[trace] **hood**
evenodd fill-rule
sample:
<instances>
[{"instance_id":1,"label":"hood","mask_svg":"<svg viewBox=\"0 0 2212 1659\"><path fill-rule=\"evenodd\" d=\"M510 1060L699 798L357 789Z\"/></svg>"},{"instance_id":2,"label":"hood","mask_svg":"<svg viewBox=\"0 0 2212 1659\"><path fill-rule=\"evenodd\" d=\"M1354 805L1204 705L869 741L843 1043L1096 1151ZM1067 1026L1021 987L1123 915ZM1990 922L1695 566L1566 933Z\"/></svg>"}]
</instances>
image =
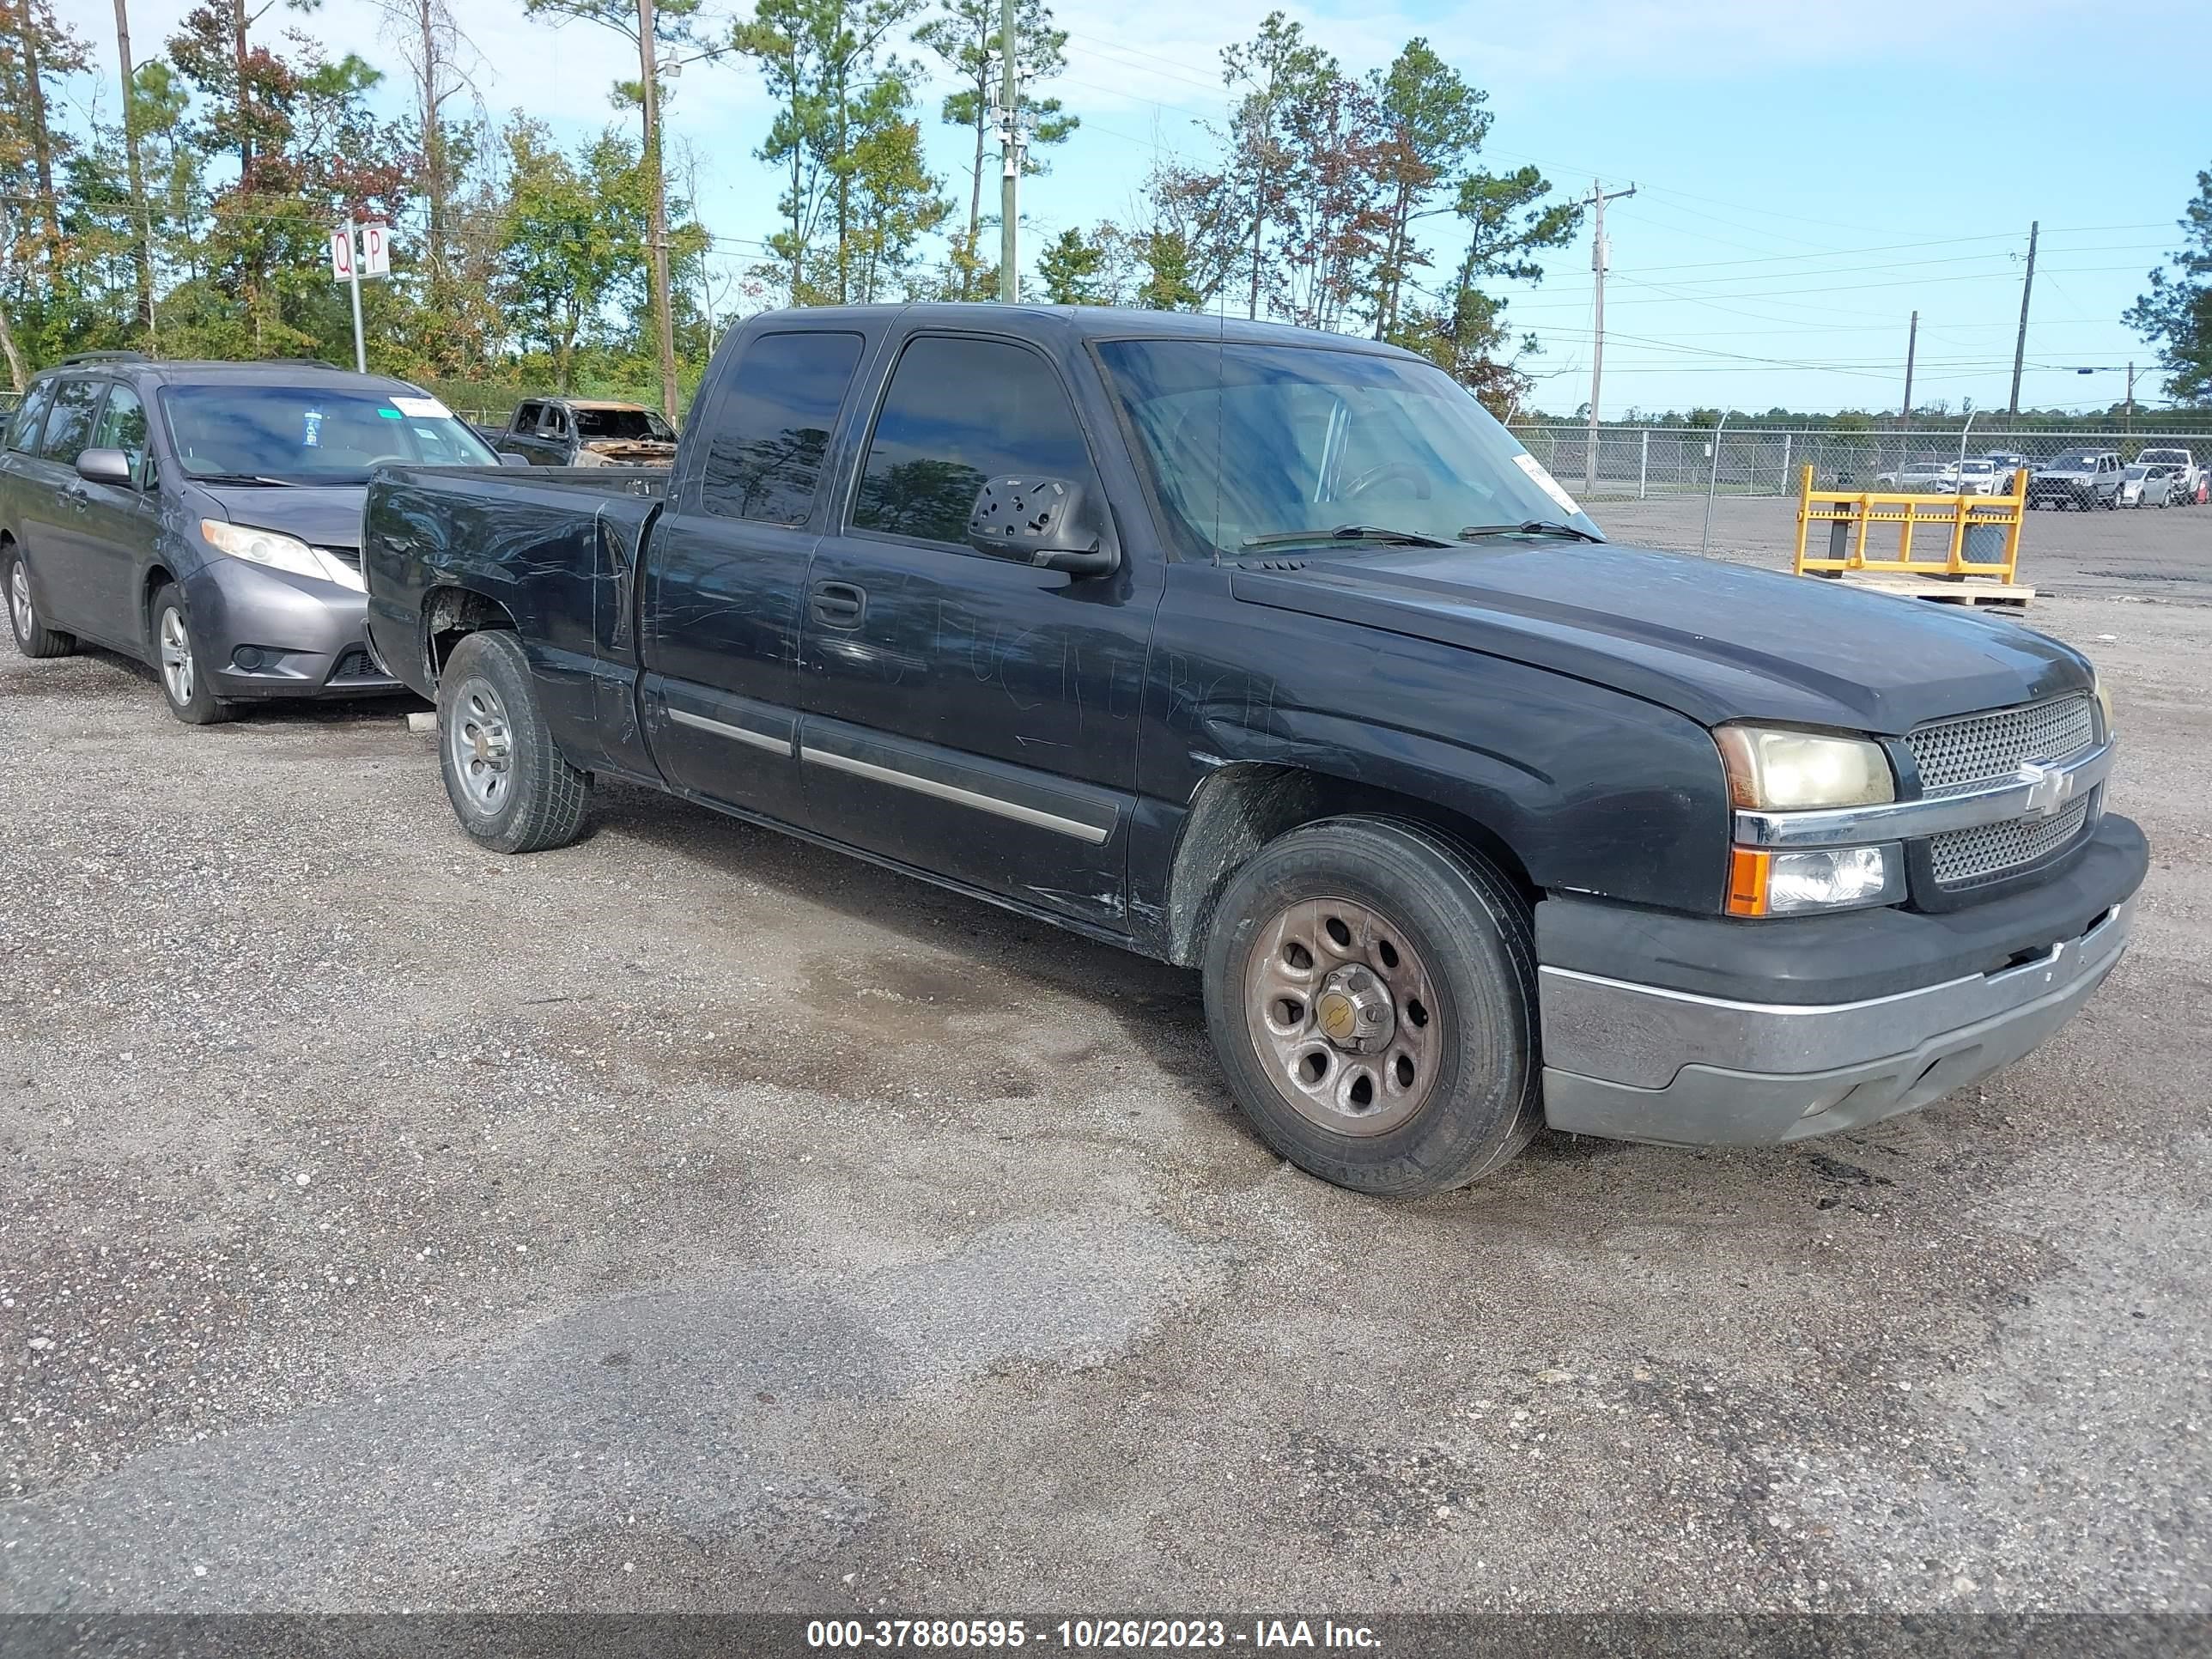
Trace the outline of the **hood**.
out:
<instances>
[{"instance_id":1,"label":"hood","mask_svg":"<svg viewBox=\"0 0 2212 1659\"><path fill-rule=\"evenodd\" d=\"M367 493L366 483L326 486L194 485L234 523L289 534L315 545L358 548L362 544L362 523Z\"/></svg>"},{"instance_id":2,"label":"hood","mask_svg":"<svg viewBox=\"0 0 2212 1659\"><path fill-rule=\"evenodd\" d=\"M1541 666L1671 708L1707 726L1732 720L1766 720L1899 736L1929 720L2011 704L2089 684L2087 660L2056 641L1968 609L1854 590L1839 582L1785 575L1699 558L1619 546L1551 542L1448 550L1411 549L1243 564L1231 578L1238 600L1352 623Z\"/></svg>"}]
</instances>

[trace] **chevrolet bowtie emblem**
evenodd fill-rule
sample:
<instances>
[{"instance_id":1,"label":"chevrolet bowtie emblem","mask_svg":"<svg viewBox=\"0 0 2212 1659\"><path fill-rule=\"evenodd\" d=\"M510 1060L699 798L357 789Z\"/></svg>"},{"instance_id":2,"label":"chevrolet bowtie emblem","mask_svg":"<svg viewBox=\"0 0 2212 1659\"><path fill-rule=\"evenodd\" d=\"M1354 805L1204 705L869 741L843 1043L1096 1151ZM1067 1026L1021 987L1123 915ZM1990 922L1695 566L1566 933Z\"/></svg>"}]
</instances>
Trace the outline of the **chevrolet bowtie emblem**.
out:
<instances>
[{"instance_id":1,"label":"chevrolet bowtie emblem","mask_svg":"<svg viewBox=\"0 0 2212 1659\"><path fill-rule=\"evenodd\" d=\"M2045 820L2057 814L2066 805L2074 791L2074 774L2058 768L2022 762L2018 775L2021 781L2028 786L2028 797L2024 816Z\"/></svg>"}]
</instances>

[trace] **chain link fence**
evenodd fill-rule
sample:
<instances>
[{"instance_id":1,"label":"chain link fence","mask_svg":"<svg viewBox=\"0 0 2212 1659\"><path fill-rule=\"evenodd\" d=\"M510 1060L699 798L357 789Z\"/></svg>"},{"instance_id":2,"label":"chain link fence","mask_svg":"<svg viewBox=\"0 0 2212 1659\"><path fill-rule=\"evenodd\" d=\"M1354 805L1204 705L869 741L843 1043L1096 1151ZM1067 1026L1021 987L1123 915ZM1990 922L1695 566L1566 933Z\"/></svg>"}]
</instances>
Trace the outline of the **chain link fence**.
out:
<instances>
[{"instance_id":1,"label":"chain link fence","mask_svg":"<svg viewBox=\"0 0 2212 1659\"><path fill-rule=\"evenodd\" d=\"M1805 465L1813 466L1816 488L1952 490L1960 462L1991 461L1991 475L2008 476L2014 467L2040 467L2070 452L2116 452L2128 463L2147 449L2188 450L2199 466L2212 465L2212 432L2167 434L2141 430L2069 431L1894 428L1858 430L1601 426L1593 455L1589 428L1583 424L1515 422L1509 429L1571 492L1592 501L1636 500L1674 495L1795 495Z\"/></svg>"}]
</instances>

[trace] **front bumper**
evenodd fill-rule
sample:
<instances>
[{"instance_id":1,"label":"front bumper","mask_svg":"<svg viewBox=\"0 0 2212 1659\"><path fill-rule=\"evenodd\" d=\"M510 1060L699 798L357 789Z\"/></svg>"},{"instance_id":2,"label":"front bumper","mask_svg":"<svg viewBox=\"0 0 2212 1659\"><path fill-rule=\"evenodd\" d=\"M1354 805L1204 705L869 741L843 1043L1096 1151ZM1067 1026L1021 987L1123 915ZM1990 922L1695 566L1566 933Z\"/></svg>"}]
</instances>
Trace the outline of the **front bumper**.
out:
<instances>
[{"instance_id":1,"label":"front bumper","mask_svg":"<svg viewBox=\"0 0 2212 1659\"><path fill-rule=\"evenodd\" d=\"M368 649L365 635L367 595L333 584L267 569L240 559L213 559L184 584L198 653L218 696L226 700L371 696L405 689L380 666Z\"/></svg>"},{"instance_id":2,"label":"front bumper","mask_svg":"<svg viewBox=\"0 0 2212 1659\"><path fill-rule=\"evenodd\" d=\"M2044 905L2011 903L2012 934L1974 940L1973 951L1998 951L1995 964L1972 972L1972 957L1958 958L1934 981L1837 1000L1802 1000L1806 984L1775 980L1762 997L1756 984L1687 989L1547 963L1539 968L1547 1120L1553 1128L1610 1138L1677 1145L1777 1144L1848 1129L1927 1105L2022 1057L2060 1029L2094 994L2125 949L2144 864L2140 834L2124 820L2108 819L2104 853L2059 883ZM1942 920L1893 912L1904 937L1931 926L1958 937ZM1786 923L1766 924L1764 951L1785 950ZM1808 952L1840 938L1826 930L1806 934ZM1654 963L1655 974L1685 979L1682 962ZM1836 962L1814 971L1849 975L1851 964Z\"/></svg>"}]
</instances>

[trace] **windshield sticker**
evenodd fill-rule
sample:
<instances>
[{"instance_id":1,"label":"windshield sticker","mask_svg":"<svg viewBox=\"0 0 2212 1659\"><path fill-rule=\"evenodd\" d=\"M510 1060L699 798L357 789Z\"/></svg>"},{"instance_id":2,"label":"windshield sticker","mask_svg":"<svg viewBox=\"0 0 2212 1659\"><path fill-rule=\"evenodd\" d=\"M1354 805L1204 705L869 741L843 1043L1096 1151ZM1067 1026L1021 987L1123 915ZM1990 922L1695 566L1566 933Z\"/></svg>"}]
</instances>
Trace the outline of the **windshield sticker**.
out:
<instances>
[{"instance_id":1,"label":"windshield sticker","mask_svg":"<svg viewBox=\"0 0 2212 1659\"><path fill-rule=\"evenodd\" d=\"M324 411L318 409L311 409L304 411L302 447L313 448L319 447L319 432L324 418Z\"/></svg>"},{"instance_id":2,"label":"windshield sticker","mask_svg":"<svg viewBox=\"0 0 2212 1659\"><path fill-rule=\"evenodd\" d=\"M1574 500L1534 457L1524 452L1514 455L1513 461L1565 511L1571 514L1578 514L1581 510Z\"/></svg>"},{"instance_id":3,"label":"windshield sticker","mask_svg":"<svg viewBox=\"0 0 2212 1659\"><path fill-rule=\"evenodd\" d=\"M376 411L379 416L389 420L400 420L405 418L398 409L380 407Z\"/></svg>"},{"instance_id":4,"label":"windshield sticker","mask_svg":"<svg viewBox=\"0 0 2212 1659\"><path fill-rule=\"evenodd\" d=\"M405 416L418 418L451 418L449 410L436 398L426 397L395 397L390 401Z\"/></svg>"}]
</instances>

